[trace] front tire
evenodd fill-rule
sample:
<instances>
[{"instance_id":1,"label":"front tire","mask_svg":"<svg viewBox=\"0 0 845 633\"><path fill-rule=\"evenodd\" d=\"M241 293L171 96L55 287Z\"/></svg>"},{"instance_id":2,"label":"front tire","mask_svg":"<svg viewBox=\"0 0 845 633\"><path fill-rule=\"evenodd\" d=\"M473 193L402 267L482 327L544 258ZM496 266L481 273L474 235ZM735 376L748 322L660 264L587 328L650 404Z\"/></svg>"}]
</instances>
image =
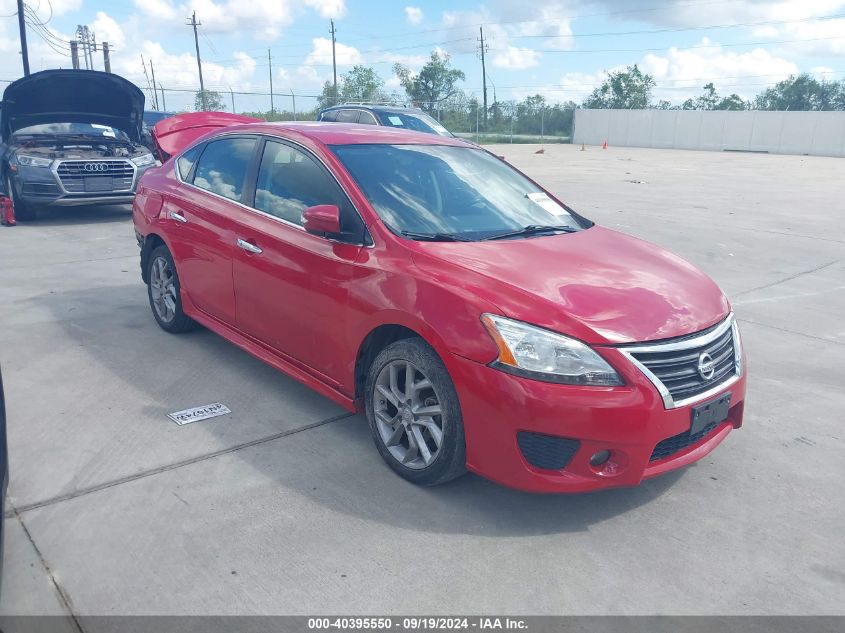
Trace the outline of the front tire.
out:
<instances>
[{"instance_id":1,"label":"front tire","mask_svg":"<svg viewBox=\"0 0 845 633\"><path fill-rule=\"evenodd\" d=\"M166 246L160 245L153 250L148 261L148 296L153 315L160 327L169 333L180 333L192 330L197 327L197 323L183 313L178 274L172 257Z\"/></svg>"},{"instance_id":2,"label":"front tire","mask_svg":"<svg viewBox=\"0 0 845 633\"><path fill-rule=\"evenodd\" d=\"M369 425L377 448L382 457L395 472L412 483L430 486L445 483L466 473L466 452L461 410L456 391L444 364L435 351L421 339L412 338L394 342L379 353L369 369L365 389L365 409Z\"/></svg>"}]
</instances>

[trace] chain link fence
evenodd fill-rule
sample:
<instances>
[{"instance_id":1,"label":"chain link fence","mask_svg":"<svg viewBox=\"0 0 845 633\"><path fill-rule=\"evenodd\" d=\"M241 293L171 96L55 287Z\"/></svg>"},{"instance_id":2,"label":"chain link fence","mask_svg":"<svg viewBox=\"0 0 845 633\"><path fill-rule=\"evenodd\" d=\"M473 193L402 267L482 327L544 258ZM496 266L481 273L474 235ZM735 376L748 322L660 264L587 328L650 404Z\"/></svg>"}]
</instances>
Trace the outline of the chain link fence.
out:
<instances>
[{"instance_id":1,"label":"chain link fence","mask_svg":"<svg viewBox=\"0 0 845 633\"><path fill-rule=\"evenodd\" d=\"M400 100L382 103L399 106L411 105L421 108L454 134L480 142L494 143L571 142L574 108L569 105L524 102L518 103L492 103L486 110L476 99L464 99L409 104ZM319 111L315 103L320 95L291 92L273 93L271 102L270 93L232 90L208 90L212 97L211 109L219 109L273 121L296 120L315 120ZM162 87L157 93L154 101L148 94L148 109L155 103L160 110L177 111L191 111L195 109L196 89Z\"/></svg>"}]
</instances>

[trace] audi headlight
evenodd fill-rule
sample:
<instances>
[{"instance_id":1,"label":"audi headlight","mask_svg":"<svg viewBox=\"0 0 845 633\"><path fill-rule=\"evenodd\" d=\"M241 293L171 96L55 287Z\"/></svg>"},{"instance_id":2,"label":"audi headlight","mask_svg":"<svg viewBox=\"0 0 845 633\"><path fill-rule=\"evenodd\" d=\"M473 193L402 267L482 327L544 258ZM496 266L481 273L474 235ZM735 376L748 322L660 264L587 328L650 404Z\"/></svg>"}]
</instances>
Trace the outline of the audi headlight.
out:
<instances>
[{"instance_id":1,"label":"audi headlight","mask_svg":"<svg viewBox=\"0 0 845 633\"><path fill-rule=\"evenodd\" d=\"M52 163L52 159L34 156L22 155L18 154L16 157L18 164L26 166L37 167L50 167Z\"/></svg>"},{"instance_id":2,"label":"audi headlight","mask_svg":"<svg viewBox=\"0 0 845 633\"><path fill-rule=\"evenodd\" d=\"M149 153L131 159L134 164L139 167L149 165L154 163L155 161L153 154Z\"/></svg>"},{"instance_id":3,"label":"audi headlight","mask_svg":"<svg viewBox=\"0 0 845 633\"><path fill-rule=\"evenodd\" d=\"M569 337L518 321L490 314L483 314L481 319L499 349L499 356L492 366L513 374L542 381L584 386L616 386L624 384L617 372L596 352L585 344Z\"/></svg>"}]
</instances>

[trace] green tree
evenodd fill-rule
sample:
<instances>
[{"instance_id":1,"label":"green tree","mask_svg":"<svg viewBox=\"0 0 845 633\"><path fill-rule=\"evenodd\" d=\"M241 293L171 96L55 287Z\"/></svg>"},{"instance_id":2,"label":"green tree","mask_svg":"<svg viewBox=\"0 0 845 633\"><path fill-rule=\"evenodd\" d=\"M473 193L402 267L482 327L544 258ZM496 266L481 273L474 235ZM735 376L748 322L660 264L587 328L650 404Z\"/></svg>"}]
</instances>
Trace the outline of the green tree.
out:
<instances>
[{"instance_id":1,"label":"green tree","mask_svg":"<svg viewBox=\"0 0 845 633\"><path fill-rule=\"evenodd\" d=\"M394 65L393 70L410 100L430 112L436 111L438 103L445 100L455 92L457 82L465 80L465 75L463 71L451 67L451 62L448 54L440 54L435 50L431 55L430 59L420 70L416 75L408 67L398 63Z\"/></svg>"},{"instance_id":2,"label":"green tree","mask_svg":"<svg viewBox=\"0 0 845 633\"><path fill-rule=\"evenodd\" d=\"M642 73L636 64L628 67L623 71L609 72L601 86L595 89L582 105L586 108L605 109L643 109L649 106L652 90L656 84L652 76Z\"/></svg>"},{"instance_id":3,"label":"green tree","mask_svg":"<svg viewBox=\"0 0 845 633\"><path fill-rule=\"evenodd\" d=\"M328 81L324 83L321 94L318 98L318 106L322 108L350 101L384 101L390 98L384 89L384 82L374 69L361 65L357 65L340 77L338 83L338 95L335 96L333 83Z\"/></svg>"},{"instance_id":4,"label":"green tree","mask_svg":"<svg viewBox=\"0 0 845 633\"><path fill-rule=\"evenodd\" d=\"M715 109L718 110L731 110L740 111L749 109L750 104L734 92L730 96L722 98L717 105Z\"/></svg>"},{"instance_id":5,"label":"green tree","mask_svg":"<svg viewBox=\"0 0 845 633\"><path fill-rule=\"evenodd\" d=\"M820 81L805 72L797 76L791 76L760 93L754 100L754 108L762 110L829 110L838 109L837 105L841 103L841 96L842 86L836 82Z\"/></svg>"},{"instance_id":6,"label":"green tree","mask_svg":"<svg viewBox=\"0 0 845 633\"><path fill-rule=\"evenodd\" d=\"M203 91L197 91L195 95L194 106L194 111L200 111L204 110L209 111L224 111L226 110L223 99L220 93L212 90L204 90L205 100L205 108L203 105Z\"/></svg>"}]
</instances>

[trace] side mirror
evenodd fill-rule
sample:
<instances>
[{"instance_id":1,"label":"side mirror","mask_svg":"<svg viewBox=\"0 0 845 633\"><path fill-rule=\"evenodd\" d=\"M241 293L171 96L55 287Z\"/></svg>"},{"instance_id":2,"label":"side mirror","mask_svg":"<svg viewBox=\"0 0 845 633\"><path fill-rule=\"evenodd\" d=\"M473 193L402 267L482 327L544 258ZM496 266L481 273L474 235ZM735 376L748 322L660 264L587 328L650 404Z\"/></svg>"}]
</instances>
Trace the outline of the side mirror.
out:
<instances>
[{"instance_id":1,"label":"side mirror","mask_svg":"<svg viewBox=\"0 0 845 633\"><path fill-rule=\"evenodd\" d=\"M304 224L304 228L308 233L320 235L329 234L338 234L341 232L340 225L340 211L338 206L334 205L316 205L305 209L302 214Z\"/></svg>"}]
</instances>

